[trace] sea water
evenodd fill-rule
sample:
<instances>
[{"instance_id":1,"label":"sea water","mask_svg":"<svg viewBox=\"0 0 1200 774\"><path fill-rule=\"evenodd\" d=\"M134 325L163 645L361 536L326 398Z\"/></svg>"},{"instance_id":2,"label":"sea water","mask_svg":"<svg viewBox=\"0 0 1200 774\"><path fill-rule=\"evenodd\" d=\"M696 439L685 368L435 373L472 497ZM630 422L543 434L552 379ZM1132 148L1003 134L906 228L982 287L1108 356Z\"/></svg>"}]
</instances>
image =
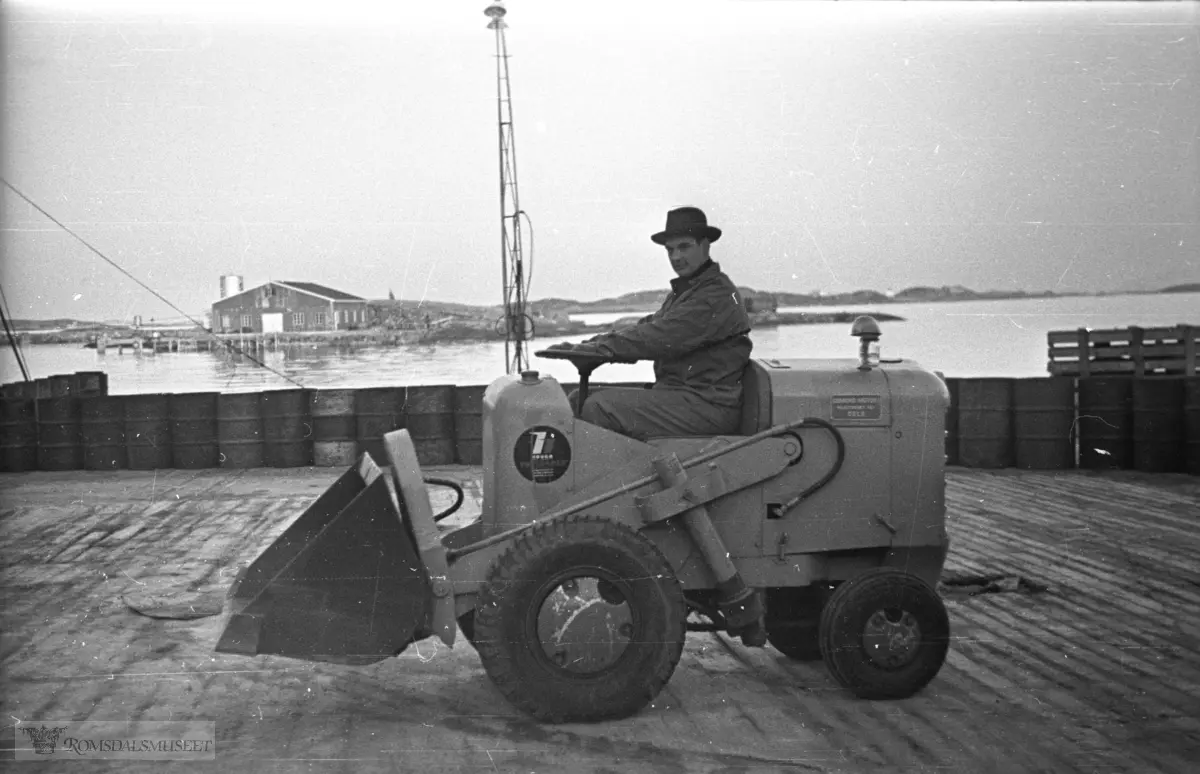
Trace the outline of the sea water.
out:
<instances>
[{"instance_id":1,"label":"sea water","mask_svg":"<svg viewBox=\"0 0 1200 774\"><path fill-rule=\"evenodd\" d=\"M80 371L103 371L108 373L110 394L207 391L242 392L303 386L314 388L355 388L395 385L485 385L504 372L507 360L504 341L481 343L447 343L343 349L306 345L255 354L254 359L209 352L141 354L98 353L78 345L26 345L22 351L34 378ZM883 304L842 307L789 307L779 311L888 313L905 319L882 323L881 357L910 359L950 377L1031 377L1047 375L1047 332L1061 330L1167 326L1179 324L1200 325L1200 293L1189 293ZM847 323L763 327L752 332L755 358L855 358L858 348ZM569 362L538 358L531 353L559 340L539 337L528 343L530 367L566 382L578 378ZM596 381L648 381L654 378L650 362L602 367L591 377ZM10 346L0 356L0 376L5 383L22 378ZM613 314L583 314L576 318L603 325L636 312ZM588 336L573 336L567 341L580 341Z\"/></svg>"}]
</instances>

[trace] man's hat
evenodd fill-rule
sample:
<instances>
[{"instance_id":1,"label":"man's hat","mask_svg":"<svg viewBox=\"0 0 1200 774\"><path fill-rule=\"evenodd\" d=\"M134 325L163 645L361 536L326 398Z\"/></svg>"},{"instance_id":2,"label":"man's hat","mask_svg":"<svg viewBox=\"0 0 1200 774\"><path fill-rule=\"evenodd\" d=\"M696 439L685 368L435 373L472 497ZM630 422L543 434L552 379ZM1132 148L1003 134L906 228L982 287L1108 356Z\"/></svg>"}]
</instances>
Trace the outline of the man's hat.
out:
<instances>
[{"instance_id":1,"label":"man's hat","mask_svg":"<svg viewBox=\"0 0 1200 774\"><path fill-rule=\"evenodd\" d=\"M669 238L686 235L696 237L706 238L711 242L717 241L722 233L720 229L709 225L704 212L694 207L681 207L668 212L664 230L651 236L652 241L662 246Z\"/></svg>"}]
</instances>

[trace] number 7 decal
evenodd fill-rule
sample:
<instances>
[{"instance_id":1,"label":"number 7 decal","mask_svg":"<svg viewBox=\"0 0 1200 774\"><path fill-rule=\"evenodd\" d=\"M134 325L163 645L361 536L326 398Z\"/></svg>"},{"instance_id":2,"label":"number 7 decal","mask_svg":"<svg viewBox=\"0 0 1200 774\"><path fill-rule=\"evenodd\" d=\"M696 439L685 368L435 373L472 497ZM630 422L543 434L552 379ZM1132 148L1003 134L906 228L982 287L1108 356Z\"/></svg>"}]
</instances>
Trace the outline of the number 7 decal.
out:
<instances>
[{"instance_id":1,"label":"number 7 decal","mask_svg":"<svg viewBox=\"0 0 1200 774\"><path fill-rule=\"evenodd\" d=\"M530 454L536 455L545 453L547 454L551 453L554 443L554 437L545 431L533 431L534 441Z\"/></svg>"}]
</instances>

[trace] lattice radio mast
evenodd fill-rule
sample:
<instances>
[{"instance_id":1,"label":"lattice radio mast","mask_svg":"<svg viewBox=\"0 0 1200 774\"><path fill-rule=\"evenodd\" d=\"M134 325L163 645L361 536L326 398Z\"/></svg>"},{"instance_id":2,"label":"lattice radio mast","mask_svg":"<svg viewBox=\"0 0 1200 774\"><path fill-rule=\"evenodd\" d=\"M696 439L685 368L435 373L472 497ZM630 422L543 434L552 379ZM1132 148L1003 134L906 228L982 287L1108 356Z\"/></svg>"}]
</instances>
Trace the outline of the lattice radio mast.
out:
<instances>
[{"instance_id":1,"label":"lattice radio mast","mask_svg":"<svg viewBox=\"0 0 1200 774\"><path fill-rule=\"evenodd\" d=\"M528 355L525 346L532 320L526 315L526 298L528 289L522 257L521 218L524 214L520 209L518 194L507 47L504 30L508 27L503 19L506 13L502 0L496 0L483 12L491 19L487 28L495 31L497 71L497 95L500 169L501 253L503 285L506 370L510 374L528 369Z\"/></svg>"}]
</instances>

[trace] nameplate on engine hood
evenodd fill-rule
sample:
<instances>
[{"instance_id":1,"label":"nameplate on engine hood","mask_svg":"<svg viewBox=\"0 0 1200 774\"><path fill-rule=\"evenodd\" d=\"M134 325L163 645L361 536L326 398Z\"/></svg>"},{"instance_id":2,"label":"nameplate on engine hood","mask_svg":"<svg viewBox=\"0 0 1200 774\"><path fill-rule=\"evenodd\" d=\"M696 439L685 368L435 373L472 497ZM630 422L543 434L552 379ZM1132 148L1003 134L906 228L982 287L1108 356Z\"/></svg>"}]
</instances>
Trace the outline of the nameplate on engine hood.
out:
<instances>
[{"instance_id":1,"label":"nameplate on engine hood","mask_svg":"<svg viewBox=\"0 0 1200 774\"><path fill-rule=\"evenodd\" d=\"M833 420L879 420L882 415L882 408L881 395L833 395L831 415Z\"/></svg>"}]
</instances>

